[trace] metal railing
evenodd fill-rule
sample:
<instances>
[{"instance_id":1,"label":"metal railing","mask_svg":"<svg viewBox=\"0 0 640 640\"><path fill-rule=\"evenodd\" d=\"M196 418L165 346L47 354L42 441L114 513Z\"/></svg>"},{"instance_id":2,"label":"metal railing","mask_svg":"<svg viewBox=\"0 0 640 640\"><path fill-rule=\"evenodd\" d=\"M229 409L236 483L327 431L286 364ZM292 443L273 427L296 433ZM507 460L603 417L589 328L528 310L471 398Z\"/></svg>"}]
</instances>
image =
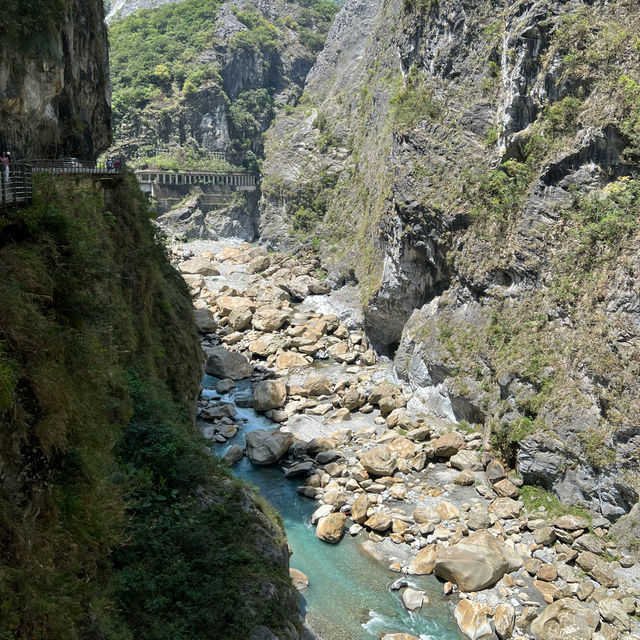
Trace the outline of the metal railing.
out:
<instances>
[{"instance_id":1,"label":"metal railing","mask_svg":"<svg viewBox=\"0 0 640 640\"><path fill-rule=\"evenodd\" d=\"M72 159L53 160L47 159L30 159L25 161L13 162L6 166L0 166L0 206L17 205L22 205L31 203L33 199L33 173L44 173L56 175L118 175L124 166L123 161L119 165L115 163L83 161Z\"/></svg>"},{"instance_id":2,"label":"metal railing","mask_svg":"<svg viewBox=\"0 0 640 640\"><path fill-rule=\"evenodd\" d=\"M11 163L9 166L0 168L0 205L4 206L22 204L28 204L32 201L33 195L33 169L29 164L19 163Z\"/></svg>"},{"instance_id":3,"label":"metal railing","mask_svg":"<svg viewBox=\"0 0 640 640\"><path fill-rule=\"evenodd\" d=\"M107 162L94 162L72 159L55 160L43 159L30 159L25 162L33 167L33 171L37 173L70 174L104 175L120 173L124 163L117 165L114 161L110 164Z\"/></svg>"}]
</instances>

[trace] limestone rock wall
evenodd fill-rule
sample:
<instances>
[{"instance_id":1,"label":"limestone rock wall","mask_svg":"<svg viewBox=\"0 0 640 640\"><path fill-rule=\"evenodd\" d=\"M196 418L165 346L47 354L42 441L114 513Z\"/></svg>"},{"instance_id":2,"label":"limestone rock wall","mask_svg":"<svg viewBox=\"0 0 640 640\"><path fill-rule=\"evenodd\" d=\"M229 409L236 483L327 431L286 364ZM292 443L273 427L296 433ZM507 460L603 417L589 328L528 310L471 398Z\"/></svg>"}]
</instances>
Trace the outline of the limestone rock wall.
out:
<instances>
[{"instance_id":1,"label":"limestone rock wall","mask_svg":"<svg viewBox=\"0 0 640 640\"><path fill-rule=\"evenodd\" d=\"M206 150L224 153L230 162L240 165L246 161L248 151L260 157L262 153L262 136L273 120L273 104L282 106L299 95L305 78L315 59L315 54L304 45L292 24L301 8L298 4L275 0L264 2L243 0L223 3L215 15L210 41L203 50L195 52L192 63L206 73L215 67L219 74L189 91L184 91L184 80L174 82L159 95L142 103L114 109L115 152L131 158L153 156L159 153L173 153L177 147L197 152ZM238 19L237 14L242 12L255 13L278 31L278 46L238 46L236 37L249 34L249 28ZM238 97L251 100L244 93L263 89L269 94L261 111L250 105L242 105L258 119L249 127L234 126L230 111ZM118 25L118 20L142 8L151 8L170 3L156 0L137 0L113 4L109 18ZM126 59L123 70L114 62L115 74L126 73ZM202 24L203 33L212 25ZM116 41L113 55L118 56Z\"/></svg>"},{"instance_id":2,"label":"limestone rock wall","mask_svg":"<svg viewBox=\"0 0 640 640\"><path fill-rule=\"evenodd\" d=\"M639 24L632 2L554 1L489 2L482 0L414 2L352 0L338 16L294 112L280 113L266 139L261 228L265 241L291 249L309 243L321 249L335 285L355 276L361 286L367 331L378 350L395 355L396 374L415 389L415 408L452 420L484 423L493 446L518 467L526 482L544 485L569 503L584 503L613 518L629 510L638 498L640 388L636 356L640 339L638 272L640 249L636 219L639 171L637 92L640 69L630 41Z\"/></svg>"},{"instance_id":3,"label":"limestone rock wall","mask_svg":"<svg viewBox=\"0 0 640 640\"><path fill-rule=\"evenodd\" d=\"M107 23L127 16L136 12L141 9L154 8L164 5L181 1L179 0L111 0L106 19Z\"/></svg>"},{"instance_id":4,"label":"limestone rock wall","mask_svg":"<svg viewBox=\"0 0 640 640\"><path fill-rule=\"evenodd\" d=\"M4 146L11 151L14 158L40 156L48 157L71 156L93 158L109 146L111 141L110 122L110 87L106 30L102 0L74 0L69 2L62 23L52 29L42 27L43 31L33 34L39 46L20 49L4 40L0 54L0 139Z\"/></svg>"}]
</instances>

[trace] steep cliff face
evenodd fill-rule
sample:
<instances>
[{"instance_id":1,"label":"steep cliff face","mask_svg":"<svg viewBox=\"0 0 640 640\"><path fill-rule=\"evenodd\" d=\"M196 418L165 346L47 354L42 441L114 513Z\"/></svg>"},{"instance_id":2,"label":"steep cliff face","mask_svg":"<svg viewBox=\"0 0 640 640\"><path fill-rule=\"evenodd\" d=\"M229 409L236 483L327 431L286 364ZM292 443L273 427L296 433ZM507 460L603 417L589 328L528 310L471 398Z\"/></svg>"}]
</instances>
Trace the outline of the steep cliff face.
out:
<instances>
[{"instance_id":1,"label":"steep cliff face","mask_svg":"<svg viewBox=\"0 0 640 640\"><path fill-rule=\"evenodd\" d=\"M91 638L205 640L214 632L229 638L265 637L298 640L300 624L296 592L288 576L289 551L279 516L205 449L192 419L202 376L201 346L194 326L192 302L183 279L168 262L149 219L147 202L132 174L107 181L59 177L38 181L34 206L15 212L0 211L0 472L1 599L0 628L7 639L37 637L46 640Z\"/></svg>"},{"instance_id":2,"label":"steep cliff face","mask_svg":"<svg viewBox=\"0 0 640 640\"><path fill-rule=\"evenodd\" d=\"M111 144L110 109L110 85L107 50L107 38L102 0L57 0L52 2L10 3L4 8L0 50L0 141L16 158L37 156L54 157L65 155L93 158Z\"/></svg>"},{"instance_id":3,"label":"steep cliff face","mask_svg":"<svg viewBox=\"0 0 640 640\"><path fill-rule=\"evenodd\" d=\"M638 497L640 389L636 357L640 338L638 271L640 248L636 215L639 199L638 166L640 74L636 47L638 18L632 2L512 2L387 1L380 3L349 2L338 16L295 113L281 114L267 136L262 225L266 240L295 246L308 241L322 248L338 282L352 270L361 282L368 334L381 351L394 352L397 375L415 389L413 408L455 420L484 423L504 456L517 465L526 482L543 484L568 502L587 503L613 518L628 510Z\"/></svg>"},{"instance_id":4,"label":"steep cliff face","mask_svg":"<svg viewBox=\"0 0 640 640\"><path fill-rule=\"evenodd\" d=\"M267 2L230 2L184 0L152 11L143 11L112 24L110 31L112 46L116 150L130 157L158 165L167 160L156 156L169 156L179 161L182 167L194 165L224 168L224 162L217 162L208 152L218 152L229 162L256 170L256 157L262 156L262 135L272 121L276 104L281 106L297 97L337 8L332 2L322 0L301 4L275 0ZM148 3L127 4L128 8L153 5Z\"/></svg>"},{"instance_id":5,"label":"steep cliff face","mask_svg":"<svg viewBox=\"0 0 640 640\"><path fill-rule=\"evenodd\" d=\"M115 20L124 18L142 9L155 8L168 4L173 4L181 0L113 0L109 2L108 11L106 19L107 23L111 23Z\"/></svg>"}]
</instances>

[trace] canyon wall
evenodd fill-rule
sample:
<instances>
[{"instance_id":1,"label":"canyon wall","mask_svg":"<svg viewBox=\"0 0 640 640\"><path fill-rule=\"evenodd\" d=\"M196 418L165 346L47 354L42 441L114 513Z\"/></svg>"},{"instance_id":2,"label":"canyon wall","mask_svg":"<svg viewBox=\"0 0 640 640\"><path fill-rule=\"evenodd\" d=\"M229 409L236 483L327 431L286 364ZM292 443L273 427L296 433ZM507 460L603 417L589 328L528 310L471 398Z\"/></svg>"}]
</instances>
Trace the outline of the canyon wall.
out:
<instances>
[{"instance_id":1,"label":"canyon wall","mask_svg":"<svg viewBox=\"0 0 640 640\"><path fill-rule=\"evenodd\" d=\"M6 8L0 35L2 42L0 53L0 141L5 149L11 151L14 158L75 156L85 159L93 159L111 144L110 107L110 82L107 49L107 35L102 0L58 0L53 2L12 3Z\"/></svg>"},{"instance_id":2,"label":"canyon wall","mask_svg":"<svg viewBox=\"0 0 640 640\"><path fill-rule=\"evenodd\" d=\"M640 69L636 48L638 17L632 2L539 1L353 0L339 13L297 106L279 115L267 135L260 228L265 242L291 250L310 244L322 253L334 284L359 281L368 335L379 351L394 356L397 376L414 389L413 409L452 420L484 424L488 438L528 481L553 490L567 503L586 504L613 518L627 512L638 499L640 387L638 383L640 237L638 233L640 122Z\"/></svg>"}]
</instances>

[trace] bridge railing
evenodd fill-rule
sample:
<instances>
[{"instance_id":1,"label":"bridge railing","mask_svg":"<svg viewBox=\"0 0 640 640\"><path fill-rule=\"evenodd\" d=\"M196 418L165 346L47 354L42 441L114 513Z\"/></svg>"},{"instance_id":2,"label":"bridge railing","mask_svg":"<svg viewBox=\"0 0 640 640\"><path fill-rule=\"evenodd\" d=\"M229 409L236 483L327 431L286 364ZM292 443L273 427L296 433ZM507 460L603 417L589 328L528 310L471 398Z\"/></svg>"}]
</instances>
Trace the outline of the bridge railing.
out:
<instances>
[{"instance_id":1,"label":"bridge railing","mask_svg":"<svg viewBox=\"0 0 640 640\"><path fill-rule=\"evenodd\" d=\"M95 162L72 159L60 159L56 160L44 159L30 159L25 162L33 167L33 171L37 173L70 174L89 174L93 175L100 174L115 174L120 173L124 163L117 166L115 162L110 165L106 162Z\"/></svg>"},{"instance_id":2,"label":"bridge railing","mask_svg":"<svg viewBox=\"0 0 640 640\"><path fill-rule=\"evenodd\" d=\"M19 163L12 163L6 167L0 168L0 205L4 206L20 204L29 204L33 198L33 169L29 164Z\"/></svg>"}]
</instances>

